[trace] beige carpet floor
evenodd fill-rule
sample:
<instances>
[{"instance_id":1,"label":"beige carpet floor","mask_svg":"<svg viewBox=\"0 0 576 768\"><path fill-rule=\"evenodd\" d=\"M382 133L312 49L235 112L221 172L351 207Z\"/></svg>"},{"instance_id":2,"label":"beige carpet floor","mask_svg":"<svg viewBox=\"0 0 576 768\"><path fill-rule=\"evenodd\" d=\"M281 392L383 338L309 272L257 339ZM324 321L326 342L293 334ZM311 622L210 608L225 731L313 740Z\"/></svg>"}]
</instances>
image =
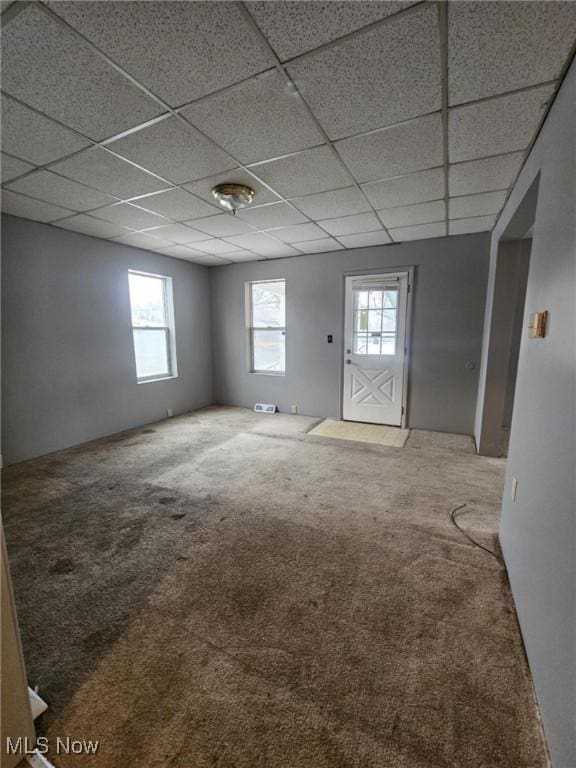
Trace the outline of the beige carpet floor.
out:
<instances>
[{"instance_id":1,"label":"beige carpet floor","mask_svg":"<svg viewBox=\"0 0 576 768\"><path fill-rule=\"evenodd\" d=\"M409 435L409 430L396 427L345 421L338 421L326 419L310 430L308 434L312 436L332 438L399 448L403 447Z\"/></svg>"},{"instance_id":2,"label":"beige carpet floor","mask_svg":"<svg viewBox=\"0 0 576 768\"><path fill-rule=\"evenodd\" d=\"M213 408L5 469L3 511L29 676L51 708L38 721L41 734L100 740L96 756L50 754L57 767L222 768L545 768L546 756L506 574L492 557L469 543L450 523L449 510L461 502L469 504L459 523L486 545L494 548L504 462L475 456L470 438L413 431L403 450L307 436L313 420L303 417L258 415L242 409Z\"/></svg>"}]
</instances>

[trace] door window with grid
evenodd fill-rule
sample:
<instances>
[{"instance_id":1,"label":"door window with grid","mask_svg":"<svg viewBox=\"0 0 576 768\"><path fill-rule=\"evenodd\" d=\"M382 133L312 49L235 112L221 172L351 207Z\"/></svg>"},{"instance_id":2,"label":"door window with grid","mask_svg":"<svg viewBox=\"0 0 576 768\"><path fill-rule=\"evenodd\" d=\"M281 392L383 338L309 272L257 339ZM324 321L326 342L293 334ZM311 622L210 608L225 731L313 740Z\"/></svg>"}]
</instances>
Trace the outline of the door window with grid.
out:
<instances>
[{"instance_id":1,"label":"door window with grid","mask_svg":"<svg viewBox=\"0 0 576 768\"><path fill-rule=\"evenodd\" d=\"M398 285L380 285L373 287L360 287L354 289L354 321L353 334L354 354L363 355L395 355L396 351L397 318L398 306Z\"/></svg>"},{"instance_id":2,"label":"door window with grid","mask_svg":"<svg viewBox=\"0 0 576 768\"><path fill-rule=\"evenodd\" d=\"M176 370L172 292L171 278L162 276L129 271L129 286L132 326L137 382L144 382L176 376Z\"/></svg>"},{"instance_id":3,"label":"door window with grid","mask_svg":"<svg viewBox=\"0 0 576 768\"><path fill-rule=\"evenodd\" d=\"M286 336L285 317L286 313L285 302L285 280L272 280L270 281L252 282L248 284L248 315L250 342L250 371L259 373L280 374L285 374L285 342Z\"/></svg>"}]
</instances>

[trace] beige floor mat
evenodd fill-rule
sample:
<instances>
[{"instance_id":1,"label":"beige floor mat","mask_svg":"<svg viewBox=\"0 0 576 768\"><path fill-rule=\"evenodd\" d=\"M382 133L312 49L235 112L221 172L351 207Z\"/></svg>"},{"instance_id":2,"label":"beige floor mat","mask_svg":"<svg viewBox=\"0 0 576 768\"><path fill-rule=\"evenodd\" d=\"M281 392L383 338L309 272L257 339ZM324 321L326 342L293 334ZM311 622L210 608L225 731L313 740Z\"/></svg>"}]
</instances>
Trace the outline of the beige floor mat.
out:
<instances>
[{"instance_id":1,"label":"beige floor mat","mask_svg":"<svg viewBox=\"0 0 576 768\"><path fill-rule=\"evenodd\" d=\"M336 421L327 419L322 422L308 433L313 436L326 437L379 445L402 448L407 440L410 430L389 426L343 421Z\"/></svg>"}]
</instances>

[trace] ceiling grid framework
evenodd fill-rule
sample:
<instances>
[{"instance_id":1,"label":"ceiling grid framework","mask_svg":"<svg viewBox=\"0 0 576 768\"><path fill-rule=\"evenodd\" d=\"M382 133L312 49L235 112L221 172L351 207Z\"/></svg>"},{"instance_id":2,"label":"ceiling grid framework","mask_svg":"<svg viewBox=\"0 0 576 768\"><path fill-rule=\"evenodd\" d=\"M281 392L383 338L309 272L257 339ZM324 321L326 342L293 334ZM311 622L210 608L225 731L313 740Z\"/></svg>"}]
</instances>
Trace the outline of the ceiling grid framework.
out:
<instances>
[{"instance_id":1,"label":"ceiling grid framework","mask_svg":"<svg viewBox=\"0 0 576 768\"><path fill-rule=\"evenodd\" d=\"M3 10L2 149L2 209L9 213L210 266L490 230L508 195L574 53L576 4L500 0L488 14L482 2L289 2L126 2L120 3L18 2ZM211 186L224 181L247 183L256 189L255 204L234 217L221 211L211 196ZM222 40L243 43L242 64L232 73L211 62ZM191 35L201 36L202 55L189 53ZM101 115L103 94L109 98L113 113Z\"/></svg>"}]
</instances>

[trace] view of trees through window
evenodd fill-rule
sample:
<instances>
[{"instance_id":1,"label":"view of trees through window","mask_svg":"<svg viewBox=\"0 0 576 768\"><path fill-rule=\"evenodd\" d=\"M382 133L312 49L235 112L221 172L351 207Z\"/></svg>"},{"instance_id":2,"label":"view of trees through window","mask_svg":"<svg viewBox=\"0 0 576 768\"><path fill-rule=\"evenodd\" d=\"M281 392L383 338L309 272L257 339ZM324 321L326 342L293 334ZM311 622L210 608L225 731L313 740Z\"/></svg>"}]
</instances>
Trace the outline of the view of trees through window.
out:
<instances>
[{"instance_id":1,"label":"view of trees through window","mask_svg":"<svg viewBox=\"0 0 576 768\"><path fill-rule=\"evenodd\" d=\"M395 355L396 337L397 303L398 291L394 286L383 290L372 290L360 289L354 291L354 353L361 355Z\"/></svg>"},{"instance_id":2,"label":"view of trees through window","mask_svg":"<svg viewBox=\"0 0 576 768\"><path fill-rule=\"evenodd\" d=\"M160 276L129 272L129 284L131 313L137 377L138 381L146 381L173 375L170 351L170 333L167 300L167 278Z\"/></svg>"},{"instance_id":3,"label":"view of trees through window","mask_svg":"<svg viewBox=\"0 0 576 768\"><path fill-rule=\"evenodd\" d=\"M257 282L250 283L250 322L252 365L252 370L259 372L281 373L285 372L285 280Z\"/></svg>"}]
</instances>

